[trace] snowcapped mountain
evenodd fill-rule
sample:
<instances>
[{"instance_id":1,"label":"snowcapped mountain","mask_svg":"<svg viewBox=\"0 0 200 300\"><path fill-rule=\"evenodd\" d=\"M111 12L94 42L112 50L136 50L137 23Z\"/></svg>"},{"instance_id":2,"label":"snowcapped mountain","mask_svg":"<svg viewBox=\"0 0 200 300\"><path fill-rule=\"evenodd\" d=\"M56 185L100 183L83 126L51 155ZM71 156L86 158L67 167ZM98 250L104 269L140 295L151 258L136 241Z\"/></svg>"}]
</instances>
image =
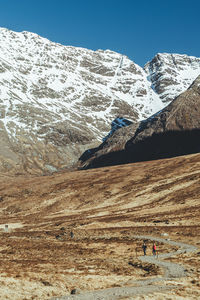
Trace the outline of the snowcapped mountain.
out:
<instances>
[{"instance_id":1,"label":"snowcapped mountain","mask_svg":"<svg viewBox=\"0 0 200 300\"><path fill-rule=\"evenodd\" d=\"M79 167L83 169L93 168L133 162L165 158L188 154L200 152L200 75L197 78L188 89L177 97L168 105L160 111L148 118L140 122L137 126L132 124L127 127L120 128L104 141L100 146L85 152L80 158Z\"/></svg>"},{"instance_id":2,"label":"snowcapped mountain","mask_svg":"<svg viewBox=\"0 0 200 300\"><path fill-rule=\"evenodd\" d=\"M109 133L111 122L117 117L127 118L134 123L151 115L165 106L168 101L188 88L194 77L200 73L200 59L183 55L158 54L144 69L133 62L127 57L118 53L108 50L99 50L95 51L54 43L33 33L27 32L14 32L4 28L0 28L0 170L4 172L8 170L35 173L53 171L65 166L69 166L73 164L84 150L95 146Z\"/></svg>"},{"instance_id":3,"label":"snowcapped mountain","mask_svg":"<svg viewBox=\"0 0 200 300\"><path fill-rule=\"evenodd\" d=\"M152 87L159 96L162 101L167 104L184 91L188 88L197 77L200 73L200 59L192 56L182 55L178 54L158 53L152 60L146 64L144 68L148 75L148 79L152 82Z\"/></svg>"}]
</instances>

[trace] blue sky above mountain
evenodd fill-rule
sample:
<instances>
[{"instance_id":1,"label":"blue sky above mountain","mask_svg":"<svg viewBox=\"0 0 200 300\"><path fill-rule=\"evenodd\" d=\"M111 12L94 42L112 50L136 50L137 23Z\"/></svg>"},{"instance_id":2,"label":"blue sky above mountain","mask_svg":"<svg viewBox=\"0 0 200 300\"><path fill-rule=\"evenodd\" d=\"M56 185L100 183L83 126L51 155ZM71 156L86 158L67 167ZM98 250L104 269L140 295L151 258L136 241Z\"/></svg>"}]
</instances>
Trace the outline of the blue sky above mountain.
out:
<instances>
[{"instance_id":1,"label":"blue sky above mountain","mask_svg":"<svg viewBox=\"0 0 200 300\"><path fill-rule=\"evenodd\" d=\"M95 0L79 0L71 1L61 0L57 1L51 0L21 0L19 1L13 0L1 1L0 20L0 26L16 31L29 31L34 32L51 40L66 45L79 46L94 50L99 49L110 49L121 53L127 56L141 66L151 59L157 52L183 53L199 57L200 49L200 44L198 41L200 22L199 16L200 2L197 0L186 1L186 0L167 1L151 0L131 1L133 0L103 0L99 1Z\"/></svg>"}]
</instances>

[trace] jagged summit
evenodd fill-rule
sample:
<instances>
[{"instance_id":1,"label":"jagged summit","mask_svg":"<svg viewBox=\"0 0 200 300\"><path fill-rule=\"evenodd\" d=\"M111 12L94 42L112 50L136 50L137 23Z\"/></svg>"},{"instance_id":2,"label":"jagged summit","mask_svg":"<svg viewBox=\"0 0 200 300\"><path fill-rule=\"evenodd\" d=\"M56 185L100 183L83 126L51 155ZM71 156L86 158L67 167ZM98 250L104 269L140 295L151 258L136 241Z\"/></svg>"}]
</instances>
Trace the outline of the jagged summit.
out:
<instances>
[{"instance_id":1,"label":"jagged summit","mask_svg":"<svg viewBox=\"0 0 200 300\"><path fill-rule=\"evenodd\" d=\"M96 146L109 133L111 122L119 115L135 123L148 117L164 107L168 99L178 95L190 85L191 77L191 69L197 66L200 73L200 59L187 57L181 59L175 55L175 60L180 70L171 73L172 79L169 83L167 70L172 61L163 55L161 60L155 59L142 68L125 56L110 50L99 50L95 51L71 46L65 46L52 42L33 33L25 32L14 32L4 28L0 28L0 136L1 140L0 159L0 170L23 170L30 172L37 170L41 172L56 170L64 166L73 164L84 150ZM184 82L176 79L183 68L185 73ZM173 88L176 80L176 89Z\"/></svg>"},{"instance_id":2,"label":"jagged summit","mask_svg":"<svg viewBox=\"0 0 200 300\"><path fill-rule=\"evenodd\" d=\"M182 92L187 89L200 73L199 68L200 63L200 59L193 56L190 56L183 54L158 53L151 61L146 64L144 68L148 74L148 78L152 83L152 87L157 94L159 95L163 102L167 104L171 101Z\"/></svg>"}]
</instances>

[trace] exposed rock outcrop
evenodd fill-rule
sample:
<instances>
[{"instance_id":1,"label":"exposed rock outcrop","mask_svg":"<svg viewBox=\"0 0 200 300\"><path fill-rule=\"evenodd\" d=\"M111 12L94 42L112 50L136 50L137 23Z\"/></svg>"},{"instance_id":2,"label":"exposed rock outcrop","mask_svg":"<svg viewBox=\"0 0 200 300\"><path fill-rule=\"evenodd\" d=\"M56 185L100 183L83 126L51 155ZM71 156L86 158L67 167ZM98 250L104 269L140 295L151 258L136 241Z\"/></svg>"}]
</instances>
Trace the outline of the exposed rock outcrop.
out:
<instances>
[{"instance_id":1,"label":"exposed rock outcrop","mask_svg":"<svg viewBox=\"0 0 200 300\"><path fill-rule=\"evenodd\" d=\"M152 87L160 97L164 103L168 104L176 97L188 88L197 77L200 74L199 69L199 65L200 59L192 56L176 54L162 53L158 53L151 61L146 64L144 68L148 75L148 79L152 82Z\"/></svg>"}]
</instances>

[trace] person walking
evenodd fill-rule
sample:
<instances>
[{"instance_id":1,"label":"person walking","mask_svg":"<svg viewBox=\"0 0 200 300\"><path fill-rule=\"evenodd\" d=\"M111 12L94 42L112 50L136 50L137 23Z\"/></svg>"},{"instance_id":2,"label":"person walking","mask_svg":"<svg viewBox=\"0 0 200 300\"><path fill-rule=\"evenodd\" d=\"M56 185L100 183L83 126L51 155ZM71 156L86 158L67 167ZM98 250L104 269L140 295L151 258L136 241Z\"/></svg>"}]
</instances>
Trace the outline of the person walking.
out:
<instances>
[{"instance_id":1,"label":"person walking","mask_svg":"<svg viewBox=\"0 0 200 300\"><path fill-rule=\"evenodd\" d=\"M156 253L156 246L155 242L153 242L152 251L152 252L155 257Z\"/></svg>"},{"instance_id":2,"label":"person walking","mask_svg":"<svg viewBox=\"0 0 200 300\"><path fill-rule=\"evenodd\" d=\"M142 247L144 254L145 257L146 253L147 246L144 240Z\"/></svg>"}]
</instances>

